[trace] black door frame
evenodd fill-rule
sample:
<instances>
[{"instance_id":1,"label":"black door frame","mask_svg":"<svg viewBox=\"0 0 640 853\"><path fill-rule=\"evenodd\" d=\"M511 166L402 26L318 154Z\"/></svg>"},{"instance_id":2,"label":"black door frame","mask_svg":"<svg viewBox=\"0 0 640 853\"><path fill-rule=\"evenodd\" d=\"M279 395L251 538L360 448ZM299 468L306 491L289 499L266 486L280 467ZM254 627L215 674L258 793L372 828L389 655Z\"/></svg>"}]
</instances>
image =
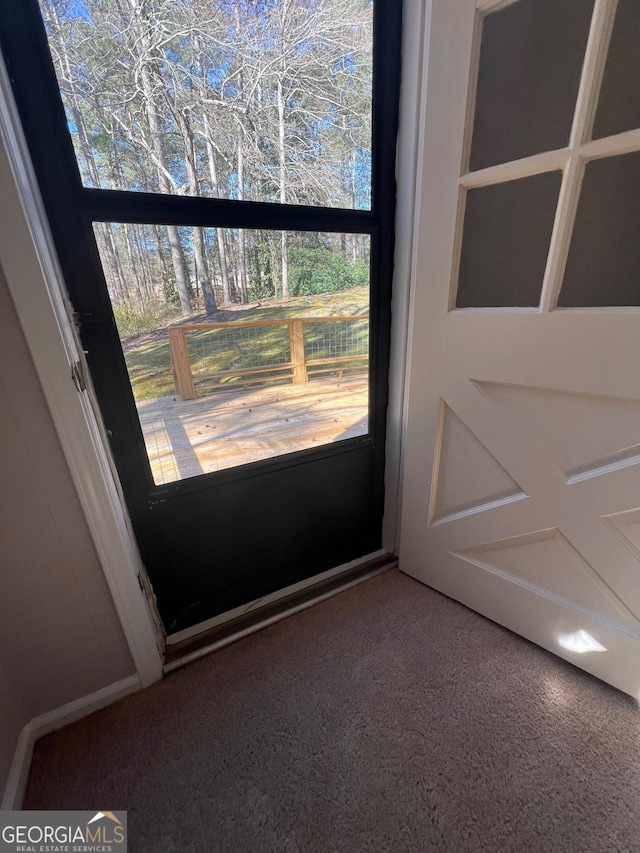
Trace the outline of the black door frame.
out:
<instances>
[{"instance_id":1,"label":"black door frame","mask_svg":"<svg viewBox=\"0 0 640 853\"><path fill-rule=\"evenodd\" d=\"M157 566L152 575L166 627L175 631L215 614L209 603L171 606L164 576L167 569L164 542L157 543L152 527L162 522L175 498L181 501L183 511L197 516L205 489L225 489L241 507L248 491L265 506L269 505L275 476L282 480L292 496L276 509L296 512L302 496L306 498L305 513L316 520L302 531L303 537L321 538L326 526L335 527L341 518L355 518L320 555L310 553L302 573L295 567L296 559L284 539L279 543L281 554L260 554L259 540L277 518L268 513L254 547L243 553L262 559L268 570L258 583L239 582L228 596L222 596L213 608L220 612L380 548L384 489L384 455L388 378L391 282L393 261L395 197L394 175L400 71L401 2L376 0L374 6L372 210L363 211L91 189L83 188L37 2L26 0L0 11L0 41L61 264L79 325L97 395L110 438L144 562ZM366 436L160 487L153 483L134 401L93 235L92 222L97 220L218 227L233 227L361 233L371 236L371 274L370 431ZM360 482L363 493L355 503L336 494L335 485L342 478ZM315 498L304 490L310 476L319 486ZM98 366L104 359L118 368L105 376ZM150 518L147 524L136 518L142 509ZM88 279L99 283L92 291L83 285ZM227 547L226 562L233 561L235 553Z\"/></svg>"}]
</instances>

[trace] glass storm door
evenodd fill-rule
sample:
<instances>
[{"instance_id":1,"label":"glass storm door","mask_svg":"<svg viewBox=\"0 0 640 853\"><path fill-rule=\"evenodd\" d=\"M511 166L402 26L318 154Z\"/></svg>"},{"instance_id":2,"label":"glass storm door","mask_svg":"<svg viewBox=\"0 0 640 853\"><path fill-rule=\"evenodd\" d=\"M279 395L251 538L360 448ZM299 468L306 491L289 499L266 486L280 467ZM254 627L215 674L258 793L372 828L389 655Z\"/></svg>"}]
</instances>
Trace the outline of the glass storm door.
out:
<instances>
[{"instance_id":1,"label":"glass storm door","mask_svg":"<svg viewBox=\"0 0 640 853\"><path fill-rule=\"evenodd\" d=\"M399 77L400 4L386 0L29 0L0 9L0 38L104 422L139 546L167 632L176 632L286 586L381 549L381 535L394 203L394 165Z\"/></svg>"},{"instance_id":2,"label":"glass storm door","mask_svg":"<svg viewBox=\"0 0 640 853\"><path fill-rule=\"evenodd\" d=\"M640 695L640 305L640 4L634 0L435 0L431 18L416 289L400 562L407 572L632 695ZM554 685L540 685L557 702Z\"/></svg>"}]
</instances>

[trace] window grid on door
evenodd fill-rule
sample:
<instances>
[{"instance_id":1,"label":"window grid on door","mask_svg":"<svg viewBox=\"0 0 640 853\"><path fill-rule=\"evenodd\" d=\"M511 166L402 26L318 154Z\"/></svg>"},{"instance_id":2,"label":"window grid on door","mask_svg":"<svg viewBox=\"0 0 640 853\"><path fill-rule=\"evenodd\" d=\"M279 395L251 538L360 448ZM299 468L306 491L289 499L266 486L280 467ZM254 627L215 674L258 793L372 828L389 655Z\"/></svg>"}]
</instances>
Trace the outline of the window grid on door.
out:
<instances>
[{"instance_id":1,"label":"window grid on door","mask_svg":"<svg viewBox=\"0 0 640 853\"><path fill-rule=\"evenodd\" d=\"M619 0L595 0L568 145L560 149L540 152L514 161L501 163L474 171L469 170L475 111L476 91L479 70L483 22L487 15L500 11L522 0L477 0L469 79L469 89L462 157L459 197L449 311L503 311L523 313L548 313L555 310L610 310L615 306L600 306L593 308L559 308L558 304L574 228L580 195L587 165L596 160L640 151L640 127L598 139L592 139L595 116ZM540 301L537 307L470 307L460 308L456 306L467 194L471 190L538 175L558 170L563 173L542 283ZM640 311L640 306L623 306L625 311Z\"/></svg>"}]
</instances>

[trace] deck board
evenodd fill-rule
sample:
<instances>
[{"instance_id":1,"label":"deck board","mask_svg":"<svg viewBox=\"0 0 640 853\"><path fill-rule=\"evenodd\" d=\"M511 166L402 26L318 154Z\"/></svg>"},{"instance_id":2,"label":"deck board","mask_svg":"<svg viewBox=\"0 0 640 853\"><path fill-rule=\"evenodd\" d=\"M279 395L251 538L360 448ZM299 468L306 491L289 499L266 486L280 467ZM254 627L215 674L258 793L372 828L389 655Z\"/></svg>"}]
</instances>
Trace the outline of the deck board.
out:
<instances>
[{"instance_id":1,"label":"deck board","mask_svg":"<svg viewBox=\"0 0 640 853\"><path fill-rule=\"evenodd\" d=\"M348 438L365 434L367 430L368 383L365 373L338 378L334 376L317 378L302 385L265 386L248 390L217 391L207 396L188 401L175 397L139 402L138 410L154 479L158 485Z\"/></svg>"}]
</instances>

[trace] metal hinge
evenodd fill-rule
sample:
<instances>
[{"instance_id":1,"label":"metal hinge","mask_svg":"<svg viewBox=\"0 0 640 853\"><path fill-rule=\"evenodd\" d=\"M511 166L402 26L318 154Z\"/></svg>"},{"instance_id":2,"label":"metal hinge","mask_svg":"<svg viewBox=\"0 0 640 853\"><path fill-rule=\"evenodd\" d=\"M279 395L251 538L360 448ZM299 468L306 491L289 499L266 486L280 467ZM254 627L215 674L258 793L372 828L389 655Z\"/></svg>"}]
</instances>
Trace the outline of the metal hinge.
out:
<instances>
[{"instance_id":1,"label":"metal hinge","mask_svg":"<svg viewBox=\"0 0 640 853\"><path fill-rule=\"evenodd\" d=\"M79 393L86 391L86 384L83 367L81 363L78 361L72 365L71 371L72 379Z\"/></svg>"}]
</instances>

